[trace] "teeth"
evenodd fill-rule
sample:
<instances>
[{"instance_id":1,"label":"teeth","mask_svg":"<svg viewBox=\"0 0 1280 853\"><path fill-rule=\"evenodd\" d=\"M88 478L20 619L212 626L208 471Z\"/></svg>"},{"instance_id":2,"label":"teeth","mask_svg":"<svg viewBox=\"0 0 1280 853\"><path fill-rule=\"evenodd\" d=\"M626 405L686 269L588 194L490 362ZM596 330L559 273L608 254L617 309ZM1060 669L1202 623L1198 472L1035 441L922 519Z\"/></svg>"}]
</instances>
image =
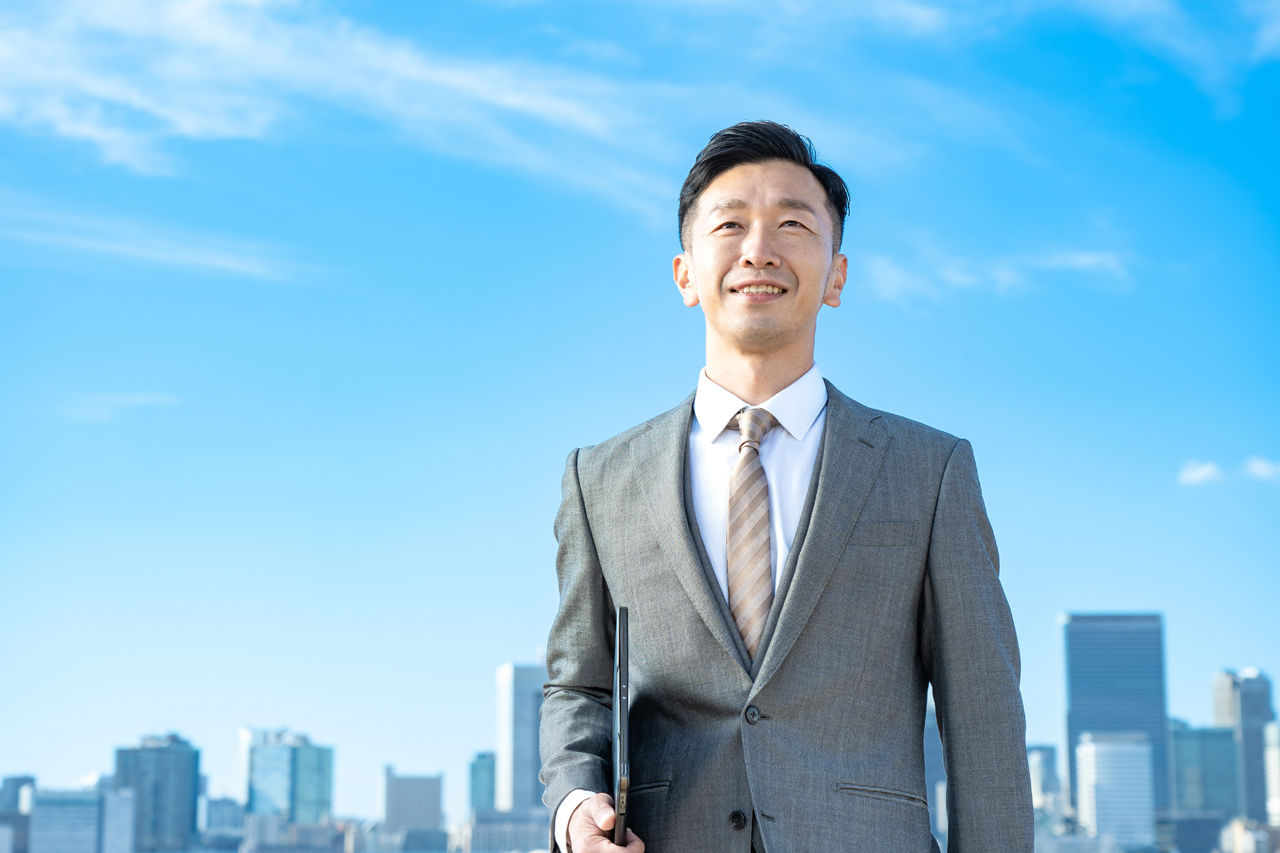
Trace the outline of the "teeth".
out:
<instances>
[{"instance_id":1,"label":"teeth","mask_svg":"<svg viewBox=\"0 0 1280 853\"><path fill-rule=\"evenodd\" d=\"M742 293L782 293L783 289L779 287L770 285L749 285L738 289Z\"/></svg>"}]
</instances>

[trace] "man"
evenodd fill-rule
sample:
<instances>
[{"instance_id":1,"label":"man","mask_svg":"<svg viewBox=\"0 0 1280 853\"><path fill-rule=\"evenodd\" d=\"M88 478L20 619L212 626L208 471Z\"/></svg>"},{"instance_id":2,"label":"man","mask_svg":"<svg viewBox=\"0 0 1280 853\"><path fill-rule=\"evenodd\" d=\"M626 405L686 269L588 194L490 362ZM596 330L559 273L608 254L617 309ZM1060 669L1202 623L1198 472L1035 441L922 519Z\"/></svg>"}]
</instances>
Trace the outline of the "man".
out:
<instances>
[{"instance_id":1,"label":"man","mask_svg":"<svg viewBox=\"0 0 1280 853\"><path fill-rule=\"evenodd\" d=\"M548 642L548 673L540 733L546 804L553 810L552 847L577 853L622 853L611 841L610 701L615 606L630 608L631 776L628 853L807 853L835 850L925 853L936 848L929 829L922 743L927 687L932 684L946 759L949 851L1032 851L1032 822L1016 636L997 575L998 561L969 443L912 421L864 407L823 381L812 359L819 308L839 306L848 263L839 250L849 200L843 180L816 160L809 141L778 123L749 121L716 133L693 165L680 196L681 248L672 269L685 306L701 306L706 321L706 363L695 393L676 408L604 443L569 454L556 526L561 603Z\"/></svg>"}]
</instances>

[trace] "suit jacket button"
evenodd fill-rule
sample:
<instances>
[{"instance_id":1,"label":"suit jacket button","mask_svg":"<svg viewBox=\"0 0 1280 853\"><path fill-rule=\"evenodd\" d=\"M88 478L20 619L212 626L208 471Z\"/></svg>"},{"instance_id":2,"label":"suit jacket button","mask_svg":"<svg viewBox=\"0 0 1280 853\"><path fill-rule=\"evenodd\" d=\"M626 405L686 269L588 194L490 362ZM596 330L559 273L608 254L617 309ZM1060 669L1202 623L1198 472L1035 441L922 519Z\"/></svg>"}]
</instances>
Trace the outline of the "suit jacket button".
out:
<instances>
[{"instance_id":1,"label":"suit jacket button","mask_svg":"<svg viewBox=\"0 0 1280 853\"><path fill-rule=\"evenodd\" d=\"M741 810L734 810L730 816L730 823L735 830L742 830L747 824L747 817Z\"/></svg>"},{"instance_id":2,"label":"suit jacket button","mask_svg":"<svg viewBox=\"0 0 1280 853\"><path fill-rule=\"evenodd\" d=\"M754 725L760 720L761 714L757 708L753 705L746 708L745 716L748 723Z\"/></svg>"}]
</instances>

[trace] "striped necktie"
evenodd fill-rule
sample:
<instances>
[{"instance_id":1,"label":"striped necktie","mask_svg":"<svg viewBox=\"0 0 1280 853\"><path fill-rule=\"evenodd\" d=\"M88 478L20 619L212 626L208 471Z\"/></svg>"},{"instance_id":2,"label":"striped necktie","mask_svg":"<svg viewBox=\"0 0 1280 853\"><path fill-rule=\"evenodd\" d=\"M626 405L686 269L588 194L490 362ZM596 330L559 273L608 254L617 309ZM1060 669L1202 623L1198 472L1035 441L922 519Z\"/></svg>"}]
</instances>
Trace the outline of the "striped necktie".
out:
<instances>
[{"instance_id":1,"label":"striped necktie","mask_svg":"<svg viewBox=\"0 0 1280 853\"><path fill-rule=\"evenodd\" d=\"M739 456L730 477L727 535L727 573L729 605L737 627L752 659L756 656L766 620L773 601L773 588L771 568L768 486L759 455L759 446L764 437L778 422L768 411L758 408L744 408L730 420L728 428L740 431Z\"/></svg>"}]
</instances>

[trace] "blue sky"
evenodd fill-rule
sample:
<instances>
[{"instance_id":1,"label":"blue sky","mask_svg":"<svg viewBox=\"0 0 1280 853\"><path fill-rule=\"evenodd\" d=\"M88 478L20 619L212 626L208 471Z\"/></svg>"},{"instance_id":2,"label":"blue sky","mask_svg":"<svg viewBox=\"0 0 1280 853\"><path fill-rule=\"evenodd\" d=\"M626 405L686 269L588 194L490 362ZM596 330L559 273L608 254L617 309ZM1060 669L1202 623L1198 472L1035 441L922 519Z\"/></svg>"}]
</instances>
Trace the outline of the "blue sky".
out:
<instances>
[{"instance_id":1,"label":"blue sky","mask_svg":"<svg viewBox=\"0 0 1280 853\"><path fill-rule=\"evenodd\" d=\"M445 773L449 817L464 816L466 760L493 743L493 669L538 654L556 604L551 527L565 455L679 403L702 365L701 315L682 307L670 279L676 192L695 153L714 130L741 119L770 118L795 125L850 183L854 203L844 238L851 272L844 305L821 315L817 360L825 376L851 396L973 441L1022 645L1030 740L1063 740L1061 612L1141 609L1165 613L1170 713L1207 724L1211 676L1221 667L1257 666L1280 677L1280 343L1280 168L1280 5L1273 1L1082 0L790 2L480 2L436 5L264 0L60 0L0 7L0 639L6 679L0 719L0 773L34 772L50 787L111 767L112 749L147 733L179 731L201 747L213 794L235 794L237 726L290 726L336 748L336 809L343 814L380 814L380 768Z\"/></svg>"}]
</instances>

